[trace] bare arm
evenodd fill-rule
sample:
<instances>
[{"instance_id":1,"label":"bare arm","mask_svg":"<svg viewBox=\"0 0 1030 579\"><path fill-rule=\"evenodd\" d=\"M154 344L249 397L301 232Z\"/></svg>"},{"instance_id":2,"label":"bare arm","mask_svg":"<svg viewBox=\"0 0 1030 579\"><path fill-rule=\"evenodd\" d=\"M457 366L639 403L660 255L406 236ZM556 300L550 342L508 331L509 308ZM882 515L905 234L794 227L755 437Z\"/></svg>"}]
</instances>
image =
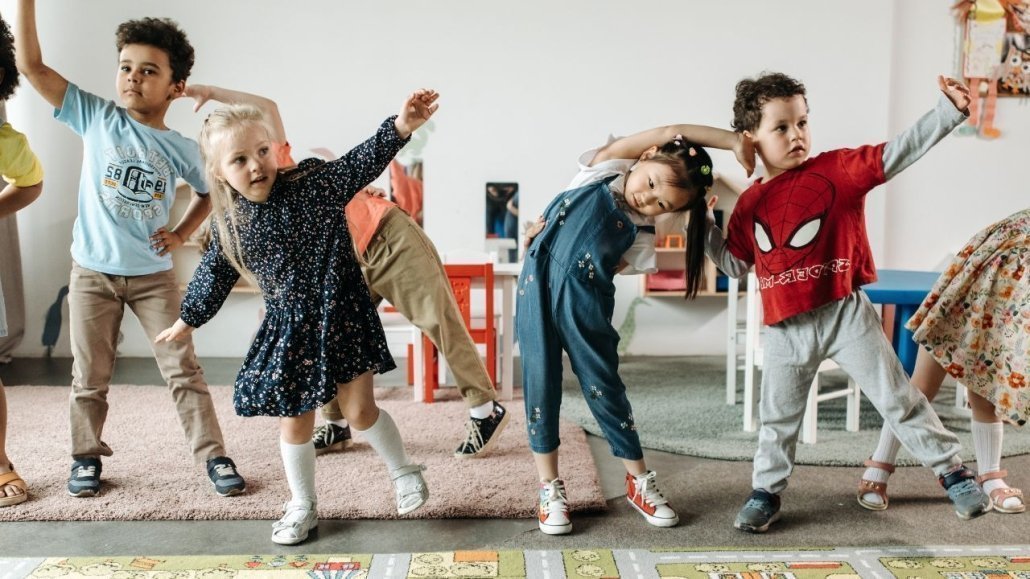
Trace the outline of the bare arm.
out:
<instances>
[{"instance_id":1,"label":"bare arm","mask_svg":"<svg viewBox=\"0 0 1030 579\"><path fill-rule=\"evenodd\" d=\"M45 100L55 108L61 108L69 82L66 79L43 62L41 51L36 30L35 5L35 0L19 0L19 8L15 31L15 40L16 62L19 72L24 75Z\"/></svg>"},{"instance_id":2,"label":"bare arm","mask_svg":"<svg viewBox=\"0 0 1030 579\"><path fill-rule=\"evenodd\" d=\"M655 128L618 139L600 149L591 161L591 165L611 159L637 159L650 148L662 145L680 136L691 142L702 146L733 151L749 176L754 168L754 152L753 147L743 134L701 125L678 124Z\"/></svg>"},{"instance_id":3,"label":"bare arm","mask_svg":"<svg viewBox=\"0 0 1030 579\"><path fill-rule=\"evenodd\" d=\"M259 109L265 114L274 133L270 136L276 143L286 143L286 132L276 102L268 98L253 94L229 89L212 85L203 85L195 84L186 86L183 97L193 98L196 102L194 106L194 112L198 111L207 101L212 100L228 104L249 104Z\"/></svg>"},{"instance_id":4,"label":"bare arm","mask_svg":"<svg viewBox=\"0 0 1030 579\"><path fill-rule=\"evenodd\" d=\"M29 205L39 197L42 191L42 182L33 185L24 187L20 187L9 183L0 193L0 217L6 217Z\"/></svg>"}]
</instances>

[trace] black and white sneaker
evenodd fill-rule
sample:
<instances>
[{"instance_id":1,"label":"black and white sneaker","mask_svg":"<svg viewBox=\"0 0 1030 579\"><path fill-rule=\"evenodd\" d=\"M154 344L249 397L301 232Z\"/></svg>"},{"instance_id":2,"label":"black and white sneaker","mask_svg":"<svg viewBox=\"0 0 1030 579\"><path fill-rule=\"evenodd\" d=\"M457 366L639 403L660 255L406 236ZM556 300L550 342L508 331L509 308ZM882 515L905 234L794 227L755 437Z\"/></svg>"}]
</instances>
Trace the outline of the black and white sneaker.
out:
<instances>
[{"instance_id":1,"label":"black and white sneaker","mask_svg":"<svg viewBox=\"0 0 1030 579\"><path fill-rule=\"evenodd\" d=\"M350 426L341 427L331 423L327 423L316 428L313 433L312 439L316 454L321 454L333 451L341 451L353 445Z\"/></svg>"},{"instance_id":2,"label":"black and white sneaker","mask_svg":"<svg viewBox=\"0 0 1030 579\"><path fill-rule=\"evenodd\" d=\"M470 417L466 425L467 437L455 451L454 456L460 458L469 458L481 456L490 450L506 426L509 420L508 411L501 405L494 400L493 405L493 411L489 417L482 419Z\"/></svg>"}]
</instances>

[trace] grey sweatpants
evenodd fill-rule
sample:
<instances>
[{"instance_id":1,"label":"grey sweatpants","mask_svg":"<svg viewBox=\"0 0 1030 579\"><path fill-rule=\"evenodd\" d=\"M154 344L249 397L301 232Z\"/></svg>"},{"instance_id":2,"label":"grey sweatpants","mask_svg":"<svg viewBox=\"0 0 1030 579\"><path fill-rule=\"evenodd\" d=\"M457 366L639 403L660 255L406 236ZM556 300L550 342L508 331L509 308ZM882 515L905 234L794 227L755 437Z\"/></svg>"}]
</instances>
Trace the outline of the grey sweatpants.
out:
<instances>
[{"instance_id":1,"label":"grey sweatpants","mask_svg":"<svg viewBox=\"0 0 1030 579\"><path fill-rule=\"evenodd\" d=\"M844 298L767 327L763 336L764 364L761 387L759 443L753 466L753 488L779 493L785 489L794 464L796 446L809 391L818 366L826 358L832 359L857 383L903 445L914 457L940 476L960 463L958 438L944 427L924 395L911 384L883 331L876 311L864 293L856 291Z\"/></svg>"}]
</instances>

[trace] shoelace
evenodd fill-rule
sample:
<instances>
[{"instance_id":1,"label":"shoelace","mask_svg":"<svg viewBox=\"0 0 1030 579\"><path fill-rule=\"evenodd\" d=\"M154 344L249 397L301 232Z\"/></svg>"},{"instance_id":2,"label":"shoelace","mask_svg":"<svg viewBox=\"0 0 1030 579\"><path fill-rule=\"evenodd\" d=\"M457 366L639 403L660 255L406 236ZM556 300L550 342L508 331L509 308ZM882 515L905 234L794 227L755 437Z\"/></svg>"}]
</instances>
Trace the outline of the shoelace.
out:
<instances>
[{"instance_id":1,"label":"shoelace","mask_svg":"<svg viewBox=\"0 0 1030 579\"><path fill-rule=\"evenodd\" d=\"M568 511L567 500L564 487L561 482L555 482L545 485L546 491L546 501L545 508L549 514L558 513L564 513Z\"/></svg>"},{"instance_id":2,"label":"shoelace","mask_svg":"<svg viewBox=\"0 0 1030 579\"><path fill-rule=\"evenodd\" d=\"M466 445L470 446L472 450L477 452L482 448L485 443L480 430L476 422L476 419L470 418L465 426L467 432Z\"/></svg>"},{"instance_id":3,"label":"shoelace","mask_svg":"<svg viewBox=\"0 0 1030 579\"><path fill-rule=\"evenodd\" d=\"M755 498L750 498L745 505L745 509L754 509L762 511L764 513L770 511L770 506L768 502Z\"/></svg>"},{"instance_id":4,"label":"shoelace","mask_svg":"<svg viewBox=\"0 0 1030 579\"><path fill-rule=\"evenodd\" d=\"M220 477L229 476L235 476L236 474L235 470L231 465L223 464L219 464L214 466L215 470Z\"/></svg>"},{"instance_id":5,"label":"shoelace","mask_svg":"<svg viewBox=\"0 0 1030 579\"><path fill-rule=\"evenodd\" d=\"M657 506L667 504L668 502L656 485L656 476L654 472L650 472L648 475L642 478L635 478L635 483L638 494L642 496L647 503L653 506Z\"/></svg>"},{"instance_id":6,"label":"shoelace","mask_svg":"<svg viewBox=\"0 0 1030 579\"><path fill-rule=\"evenodd\" d=\"M96 467L94 466L87 466L89 467L80 466L77 470L76 478L89 477L95 477Z\"/></svg>"},{"instance_id":7,"label":"shoelace","mask_svg":"<svg viewBox=\"0 0 1030 579\"><path fill-rule=\"evenodd\" d=\"M954 497L957 497L978 492L979 489L973 479L967 479L953 485L948 489L948 494Z\"/></svg>"},{"instance_id":8,"label":"shoelace","mask_svg":"<svg viewBox=\"0 0 1030 579\"><path fill-rule=\"evenodd\" d=\"M318 428L315 433L312 441L316 444L328 445L331 434L330 429L328 426Z\"/></svg>"}]
</instances>

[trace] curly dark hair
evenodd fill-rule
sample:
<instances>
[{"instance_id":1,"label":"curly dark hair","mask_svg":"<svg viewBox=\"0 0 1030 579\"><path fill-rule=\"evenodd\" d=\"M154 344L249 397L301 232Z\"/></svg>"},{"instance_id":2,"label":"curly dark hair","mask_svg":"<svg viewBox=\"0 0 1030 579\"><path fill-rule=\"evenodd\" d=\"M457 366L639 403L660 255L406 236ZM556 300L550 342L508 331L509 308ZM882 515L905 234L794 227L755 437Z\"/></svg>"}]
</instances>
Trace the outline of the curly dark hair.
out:
<instances>
[{"instance_id":1,"label":"curly dark hair","mask_svg":"<svg viewBox=\"0 0 1030 579\"><path fill-rule=\"evenodd\" d=\"M174 82L185 81L189 76L195 59L194 50L185 33L173 19L147 17L140 19L127 21L118 26L116 33L116 46L119 52L128 44L140 44L152 46L165 51L167 53L172 71L172 78Z\"/></svg>"},{"instance_id":2,"label":"curly dark hair","mask_svg":"<svg viewBox=\"0 0 1030 579\"><path fill-rule=\"evenodd\" d=\"M733 107L734 118L731 123L732 128L737 132L749 131L754 132L760 124L762 107L771 100L779 98L789 98L800 94L804 98L807 106L806 89L801 82L791 77L781 73L770 73L766 72L753 79L743 79L737 83L735 91L736 95Z\"/></svg>"},{"instance_id":3,"label":"curly dark hair","mask_svg":"<svg viewBox=\"0 0 1030 579\"><path fill-rule=\"evenodd\" d=\"M19 73L16 66L14 43L14 38L6 22L0 17L0 68L3 72L2 82L0 80L0 101L7 100L14 92L19 83Z\"/></svg>"}]
</instances>

